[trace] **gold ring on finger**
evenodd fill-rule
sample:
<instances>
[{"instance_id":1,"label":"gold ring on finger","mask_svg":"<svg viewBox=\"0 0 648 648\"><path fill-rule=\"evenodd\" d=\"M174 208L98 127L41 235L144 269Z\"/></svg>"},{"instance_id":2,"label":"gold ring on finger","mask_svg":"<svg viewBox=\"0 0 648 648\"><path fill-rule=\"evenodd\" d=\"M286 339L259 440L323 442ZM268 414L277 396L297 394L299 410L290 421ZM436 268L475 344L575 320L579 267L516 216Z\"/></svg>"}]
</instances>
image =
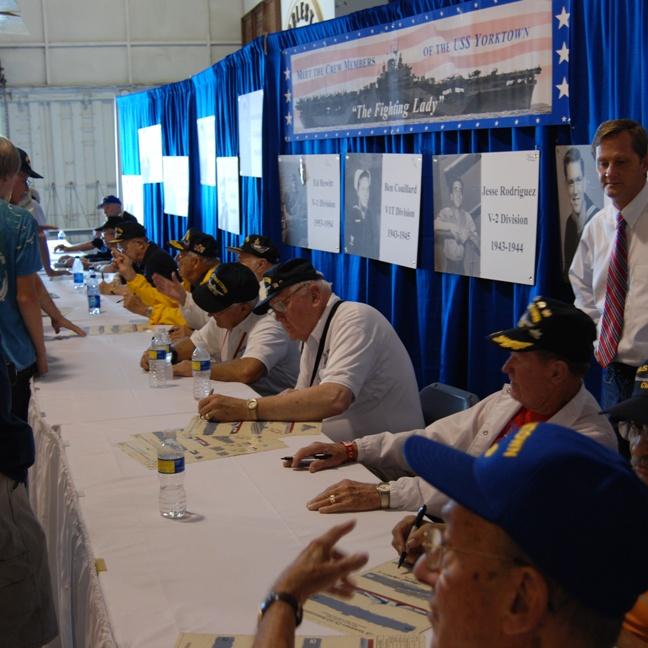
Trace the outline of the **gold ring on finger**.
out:
<instances>
[{"instance_id":1,"label":"gold ring on finger","mask_svg":"<svg viewBox=\"0 0 648 648\"><path fill-rule=\"evenodd\" d=\"M332 505L336 503L336 498L335 494L331 494L330 496L329 494L329 501Z\"/></svg>"}]
</instances>

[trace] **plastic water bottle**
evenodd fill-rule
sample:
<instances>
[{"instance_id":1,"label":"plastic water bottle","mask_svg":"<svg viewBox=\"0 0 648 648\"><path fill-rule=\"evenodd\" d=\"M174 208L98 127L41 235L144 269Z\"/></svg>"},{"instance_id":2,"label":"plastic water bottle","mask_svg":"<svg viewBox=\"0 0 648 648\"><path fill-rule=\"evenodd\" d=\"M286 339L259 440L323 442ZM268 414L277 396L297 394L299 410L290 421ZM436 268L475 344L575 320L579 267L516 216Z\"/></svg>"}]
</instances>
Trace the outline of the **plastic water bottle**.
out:
<instances>
[{"instance_id":1,"label":"plastic water bottle","mask_svg":"<svg viewBox=\"0 0 648 648\"><path fill-rule=\"evenodd\" d=\"M164 517L174 519L182 518L186 512L186 496L184 486L184 473L185 469L184 448L177 442L175 433L168 433L162 441L158 451L158 471L160 488L159 493L159 500L160 514Z\"/></svg>"},{"instance_id":2,"label":"plastic water bottle","mask_svg":"<svg viewBox=\"0 0 648 648\"><path fill-rule=\"evenodd\" d=\"M173 379L172 350L170 337L167 328L161 328L159 331L159 345L165 349L165 364L166 380L170 383Z\"/></svg>"},{"instance_id":3,"label":"plastic water bottle","mask_svg":"<svg viewBox=\"0 0 648 648\"><path fill-rule=\"evenodd\" d=\"M211 359L210 354L204 349L200 347L196 347L192 355L193 392L194 399L199 400L209 395L210 389Z\"/></svg>"},{"instance_id":4,"label":"plastic water bottle","mask_svg":"<svg viewBox=\"0 0 648 648\"><path fill-rule=\"evenodd\" d=\"M148 352L149 368L149 383L150 387L155 388L160 387L165 385L167 381L166 362L166 350L160 342L158 333L152 339Z\"/></svg>"},{"instance_id":5,"label":"plastic water bottle","mask_svg":"<svg viewBox=\"0 0 648 648\"><path fill-rule=\"evenodd\" d=\"M72 267L73 279L73 284L75 289L82 289L84 285L84 270L83 265L78 255L74 260Z\"/></svg>"},{"instance_id":6,"label":"plastic water bottle","mask_svg":"<svg viewBox=\"0 0 648 648\"><path fill-rule=\"evenodd\" d=\"M66 235L64 231L61 229L59 229L57 236L57 237L59 241L63 241L66 239Z\"/></svg>"},{"instance_id":7,"label":"plastic water bottle","mask_svg":"<svg viewBox=\"0 0 648 648\"><path fill-rule=\"evenodd\" d=\"M86 287L88 303L88 310L91 315L97 315L101 313L100 304L100 295L98 283L95 272L92 270L88 279Z\"/></svg>"}]
</instances>

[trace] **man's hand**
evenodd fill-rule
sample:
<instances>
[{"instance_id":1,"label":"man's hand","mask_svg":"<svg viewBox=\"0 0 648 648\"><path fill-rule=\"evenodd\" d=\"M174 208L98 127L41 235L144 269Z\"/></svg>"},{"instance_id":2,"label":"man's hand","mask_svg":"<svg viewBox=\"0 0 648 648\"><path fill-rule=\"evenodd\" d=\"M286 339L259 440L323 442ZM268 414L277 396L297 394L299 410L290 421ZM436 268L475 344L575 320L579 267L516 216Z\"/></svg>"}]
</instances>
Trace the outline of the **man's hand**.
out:
<instances>
[{"instance_id":1,"label":"man's hand","mask_svg":"<svg viewBox=\"0 0 648 648\"><path fill-rule=\"evenodd\" d=\"M201 418L211 421L237 421L246 420L250 417L246 399L241 399L220 395L212 395L198 401L198 411Z\"/></svg>"},{"instance_id":2,"label":"man's hand","mask_svg":"<svg viewBox=\"0 0 648 648\"><path fill-rule=\"evenodd\" d=\"M191 360L182 360L173 366L173 373L174 377L192 377L192 364Z\"/></svg>"},{"instance_id":3,"label":"man's hand","mask_svg":"<svg viewBox=\"0 0 648 648\"><path fill-rule=\"evenodd\" d=\"M83 329L71 322L60 314L50 318L52 328L53 328L57 335L63 327L73 332L77 335L84 338L87 334Z\"/></svg>"},{"instance_id":4,"label":"man's hand","mask_svg":"<svg viewBox=\"0 0 648 648\"><path fill-rule=\"evenodd\" d=\"M302 604L313 594L324 590L346 598L350 597L354 590L354 584L349 578L350 574L365 565L368 560L368 553L358 553L347 556L335 548L335 544L356 525L353 520L332 528L324 534L313 540L281 574L273 585L272 591L290 593Z\"/></svg>"},{"instance_id":5,"label":"man's hand","mask_svg":"<svg viewBox=\"0 0 648 648\"><path fill-rule=\"evenodd\" d=\"M339 466L347 461L347 455L345 446L341 443L329 443L315 442L298 450L294 455L292 463L290 467L297 469L302 460L317 453L327 453L332 455L329 459L319 460L314 460L309 467L309 472L315 472L322 470Z\"/></svg>"},{"instance_id":6,"label":"man's hand","mask_svg":"<svg viewBox=\"0 0 648 648\"><path fill-rule=\"evenodd\" d=\"M149 353L148 349L144 351L140 359L140 367L146 371L149 371Z\"/></svg>"},{"instance_id":7,"label":"man's hand","mask_svg":"<svg viewBox=\"0 0 648 648\"><path fill-rule=\"evenodd\" d=\"M176 342L183 339L190 337L194 330L189 327L177 325L178 326L172 326L169 330L169 336L172 342Z\"/></svg>"},{"instance_id":8,"label":"man's hand","mask_svg":"<svg viewBox=\"0 0 648 648\"><path fill-rule=\"evenodd\" d=\"M136 278L136 273L133 267L133 262L129 257L122 253L115 253L114 256L114 261L117 266L119 272L126 281L130 281Z\"/></svg>"},{"instance_id":9,"label":"man's hand","mask_svg":"<svg viewBox=\"0 0 648 648\"><path fill-rule=\"evenodd\" d=\"M331 486L307 503L307 508L312 511L318 511L322 513L335 513L376 510L380 510L380 497L375 484L369 484L348 480L344 480Z\"/></svg>"},{"instance_id":10,"label":"man's hand","mask_svg":"<svg viewBox=\"0 0 648 648\"><path fill-rule=\"evenodd\" d=\"M428 522L417 529L412 529L416 518L416 515L408 515L399 522L392 530L392 545L399 555L405 550L407 551L405 562L410 565L414 565L419 556L423 553L423 539Z\"/></svg>"},{"instance_id":11,"label":"man's hand","mask_svg":"<svg viewBox=\"0 0 648 648\"><path fill-rule=\"evenodd\" d=\"M172 273L172 279L169 279L157 273L153 273L153 281L157 289L163 294L177 302L182 306L184 306L186 299L186 292L180 281L176 272Z\"/></svg>"},{"instance_id":12,"label":"man's hand","mask_svg":"<svg viewBox=\"0 0 648 648\"><path fill-rule=\"evenodd\" d=\"M63 244L59 244L54 247L54 252L57 253L67 252L69 251L69 247Z\"/></svg>"},{"instance_id":13,"label":"man's hand","mask_svg":"<svg viewBox=\"0 0 648 648\"><path fill-rule=\"evenodd\" d=\"M123 306L132 313L144 316L147 316L148 307L143 303L139 297L130 292L127 292L123 300Z\"/></svg>"}]
</instances>

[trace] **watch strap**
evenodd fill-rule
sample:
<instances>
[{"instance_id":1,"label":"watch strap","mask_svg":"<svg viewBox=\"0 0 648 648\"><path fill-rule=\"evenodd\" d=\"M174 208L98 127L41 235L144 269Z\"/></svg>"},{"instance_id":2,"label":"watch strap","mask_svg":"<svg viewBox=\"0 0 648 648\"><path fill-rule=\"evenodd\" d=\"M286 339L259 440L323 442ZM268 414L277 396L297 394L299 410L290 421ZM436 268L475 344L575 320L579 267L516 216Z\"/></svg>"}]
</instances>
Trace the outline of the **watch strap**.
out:
<instances>
[{"instance_id":1,"label":"watch strap","mask_svg":"<svg viewBox=\"0 0 648 648\"><path fill-rule=\"evenodd\" d=\"M357 457L358 453L357 446L354 441L350 442L343 441L342 444L344 445L346 453L346 457L347 461L352 462L357 461Z\"/></svg>"},{"instance_id":2,"label":"watch strap","mask_svg":"<svg viewBox=\"0 0 648 648\"><path fill-rule=\"evenodd\" d=\"M292 607L295 617L295 626L297 627L301 624L303 617L303 608L295 597L291 593L271 591L262 603L260 607L260 618L262 618L271 606L277 601L281 601Z\"/></svg>"}]
</instances>

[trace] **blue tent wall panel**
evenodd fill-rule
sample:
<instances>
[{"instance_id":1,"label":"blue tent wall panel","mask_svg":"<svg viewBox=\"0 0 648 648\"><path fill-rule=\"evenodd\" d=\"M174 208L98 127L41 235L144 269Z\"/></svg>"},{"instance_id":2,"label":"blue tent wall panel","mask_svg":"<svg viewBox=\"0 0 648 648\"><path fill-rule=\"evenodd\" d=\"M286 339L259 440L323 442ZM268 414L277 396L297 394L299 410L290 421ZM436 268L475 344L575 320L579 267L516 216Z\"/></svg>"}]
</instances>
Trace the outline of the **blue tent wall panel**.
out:
<instances>
[{"instance_id":1,"label":"blue tent wall panel","mask_svg":"<svg viewBox=\"0 0 648 648\"><path fill-rule=\"evenodd\" d=\"M346 152L422 153L424 157L418 270L413 270L344 254L333 254L282 246L282 259L297 255L308 257L331 280L338 295L371 303L390 319L410 352L421 385L436 381L458 385L483 396L499 388L504 379L499 370L507 355L484 340L489 332L514 325L531 297L544 294L572 300L571 289L561 278L557 189L554 155L555 144L588 142L600 120L626 116L648 123L645 31L648 26L645 3L634 0L580 0L571 4L570 67L572 71L570 94L572 126L485 130L300 142L283 142L282 49L428 11L458 4L457 0L403 0L326 22L257 39L190 80L117 99L123 173L138 173L136 128L163 122L165 153L191 155L190 223L216 234L216 189L199 185L195 116L216 114L217 155L238 155L237 96L264 89L263 179L241 178L241 237L218 231L223 258L232 259L225 246L239 243L246 234L260 232L280 240L280 225L277 156L281 154L339 153L343 170ZM437 273L433 269L433 217L432 156L442 154L535 149L542 151L540 166L536 282L533 287ZM146 223L157 243L166 244L166 235L177 232L187 221L162 214L161 189L146 185ZM599 371L593 369L588 381L594 386L599 379ZM184 102L178 95L187 93Z\"/></svg>"}]
</instances>

